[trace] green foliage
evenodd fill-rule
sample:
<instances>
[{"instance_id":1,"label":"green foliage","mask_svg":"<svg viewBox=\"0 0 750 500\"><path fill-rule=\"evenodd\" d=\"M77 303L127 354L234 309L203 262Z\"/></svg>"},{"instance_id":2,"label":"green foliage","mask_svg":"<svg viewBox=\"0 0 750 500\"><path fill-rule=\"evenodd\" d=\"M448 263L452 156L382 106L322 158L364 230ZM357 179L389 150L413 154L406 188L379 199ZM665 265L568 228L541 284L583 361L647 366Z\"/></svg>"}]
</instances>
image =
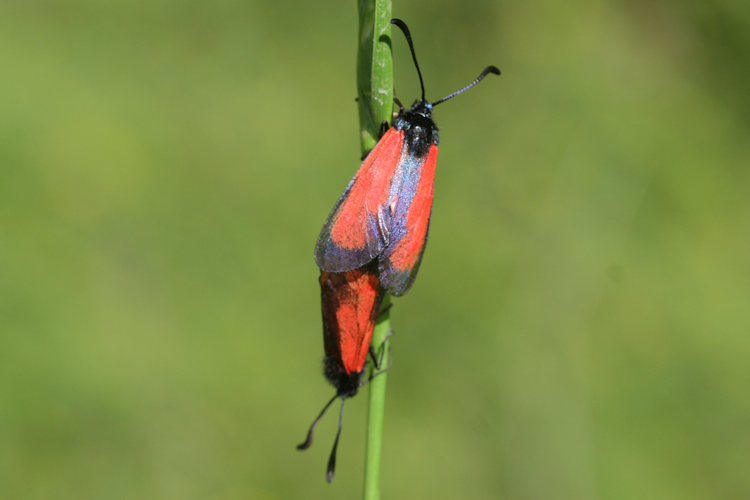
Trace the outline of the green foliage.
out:
<instances>
[{"instance_id":1,"label":"green foliage","mask_svg":"<svg viewBox=\"0 0 750 500\"><path fill-rule=\"evenodd\" d=\"M331 389L320 374L322 350L318 284L312 249L322 221L358 166L360 154L355 86L356 5L348 3L333 12L316 3L207 2L10 2L0 17L0 455L0 497L12 499L210 499L353 498L361 489L366 397L348 400L335 482L326 485L323 474L337 419L322 421L313 447L304 454L293 449ZM389 384L381 489L384 498L561 499L681 499L748 498L750 341L750 223L747 67L750 25L746 2L668 3L445 2L398 6L394 14L410 23L430 100L462 86L487 64L497 64L504 73L436 109L441 134L433 222L419 278L407 297L393 300L394 339ZM393 44L397 91L407 106L419 86L405 44Z\"/></svg>"}]
</instances>

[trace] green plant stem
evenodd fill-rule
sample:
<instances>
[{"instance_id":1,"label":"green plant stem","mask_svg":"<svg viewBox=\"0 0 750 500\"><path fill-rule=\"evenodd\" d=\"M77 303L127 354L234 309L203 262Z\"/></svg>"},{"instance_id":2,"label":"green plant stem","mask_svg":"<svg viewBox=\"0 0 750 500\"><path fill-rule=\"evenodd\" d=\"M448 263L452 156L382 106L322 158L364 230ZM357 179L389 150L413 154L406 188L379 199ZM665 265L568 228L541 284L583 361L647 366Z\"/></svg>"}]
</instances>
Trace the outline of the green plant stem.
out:
<instances>
[{"instance_id":1,"label":"green plant stem","mask_svg":"<svg viewBox=\"0 0 750 500\"><path fill-rule=\"evenodd\" d=\"M380 500L379 486L381 455L384 419L387 373L383 372L372 379L369 386L369 397L366 448L364 489L364 500ZM388 347L389 341L386 339L390 331L390 311L386 309L381 309L382 313L374 329L372 345L376 347L377 354L383 353L381 360L381 370L388 366ZM383 304L387 308L391 298L386 294ZM377 348L382 345L382 351Z\"/></svg>"},{"instance_id":2,"label":"green plant stem","mask_svg":"<svg viewBox=\"0 0 750 500\"><path fill-rule=\"evenodd\" d=\"M363 155L369 152L378 141L381 123L392 119L393 101L393 70L391 50L391 0L358 0L359 18L359 43L357 65L357 79L361 146ZM380 500L379 488L381 455L387 374L383 373L372 379L369 385L369 398L364 485L364 500ZM386 339L391 329L389 311L390 297L386 295L381 308L382 313L377 322L373 333L372 344L376 350L382 345L382 367L388 366L388 343Z\"/></svg>"},{"instance_id":3,"label":"green plant stem","mask_svg":"<svg viewBox=\"0 0 750 500\"><path fill-rule=\"evenodd\" d=\"M379 139L380 126L383 121L391 122L393 107L393 69L391 49L391 0L359 0L359 42L357 64L357 81L362 153L365 154L373 148Z\"/></svg>"}]
</instances>

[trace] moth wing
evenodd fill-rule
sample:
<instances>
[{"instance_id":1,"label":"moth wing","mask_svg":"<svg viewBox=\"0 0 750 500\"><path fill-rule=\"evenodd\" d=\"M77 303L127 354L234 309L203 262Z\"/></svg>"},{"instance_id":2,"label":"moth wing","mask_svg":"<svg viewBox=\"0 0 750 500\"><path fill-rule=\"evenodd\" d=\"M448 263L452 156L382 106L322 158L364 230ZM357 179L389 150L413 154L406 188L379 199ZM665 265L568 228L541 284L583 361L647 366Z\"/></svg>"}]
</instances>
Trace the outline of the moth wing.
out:
<instances>
[{"instance_id":1,"label":"moth wing","mask_svg":"<svg viewBox=\"0 0 750 500\"><path fill-rule=\"evenodd\" d=\"M372 261L382 253L388 243L390 223L388 205L389 190L394 173L397 167L403 143L403 132L390 128L366 158L325 221L315 247L315 261L319 268L328 272L346 272L360 267Z\"/></svg>"},{"instance_id":2,"label":"moth wing","mask_svg":"<svg viewBox=\"0 0 750 500\"><path fill-rule=\"evenodd\" d=\"M427 241L433 200L435 167L437 158L437 146L432 145L422 164L416 190L411 199L402 222L393 228L394 236L379 259L379 275L382 285L389 294L396 296L401 296L408 292L416 277ZM400 211L397 206L396 212Z\"/></svg>"},{"instance_id":3,"label":"moth wing","mask_svg":"<svg viewBox=\"0 0 750 500\"><path fill-rule=\"evenodd\" d=\"M369 349L374 328L384 294L379 282L375 266L367 266L344 273L321 272L320 281L321 289L325 351L327 356L338 361L337 365L347 374L362 372Z\"/></svg>"}]
</instances>

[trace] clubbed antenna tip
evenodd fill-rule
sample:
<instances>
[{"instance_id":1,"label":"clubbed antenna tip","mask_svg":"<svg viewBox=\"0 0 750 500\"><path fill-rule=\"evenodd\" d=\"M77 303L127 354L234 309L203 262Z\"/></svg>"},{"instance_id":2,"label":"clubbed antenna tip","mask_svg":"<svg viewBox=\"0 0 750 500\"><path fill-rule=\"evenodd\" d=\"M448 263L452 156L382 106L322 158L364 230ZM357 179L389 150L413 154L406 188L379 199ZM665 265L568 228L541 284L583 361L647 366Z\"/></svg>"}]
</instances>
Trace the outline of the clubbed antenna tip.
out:
<instances>
[{"instance_id":1,"label":"clubbed antenna tip","mask_svg":"<svg viewBox=\"0 0 750 500\"><path fill-rule=\"evenodd\" d=\"M484 79L489 73L500 75L501 71L494 65L489 65L491 66L486 67L482 72L476 79L466 86L431 104L434 106L454 97L466 91L474 86Z\"/></svg>"}]
</instances>

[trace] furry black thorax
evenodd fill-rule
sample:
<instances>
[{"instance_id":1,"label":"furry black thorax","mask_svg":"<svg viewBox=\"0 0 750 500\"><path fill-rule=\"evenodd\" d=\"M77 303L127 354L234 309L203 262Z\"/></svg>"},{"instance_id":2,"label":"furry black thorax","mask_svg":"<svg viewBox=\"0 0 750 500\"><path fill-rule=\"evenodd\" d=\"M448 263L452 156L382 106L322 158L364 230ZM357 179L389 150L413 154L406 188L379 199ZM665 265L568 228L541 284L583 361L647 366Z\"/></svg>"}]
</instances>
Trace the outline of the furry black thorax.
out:
<instances>
[{"instance_id":1,"label":"furry black thorax","mask_svg":"<svg viewBox=\"0 0 750 500\"><path fill-rule=\"evenodd\" d=\"M432 104L422 101L416 101L412 106L410 110L402 112L396 119L394 125L396 129L404 131L405 137L405 142L410 153L418 157L422 157L426 155L429 150L431 144L439 144L439 130L432 117Z\"/></svg>"}]
</instances>

